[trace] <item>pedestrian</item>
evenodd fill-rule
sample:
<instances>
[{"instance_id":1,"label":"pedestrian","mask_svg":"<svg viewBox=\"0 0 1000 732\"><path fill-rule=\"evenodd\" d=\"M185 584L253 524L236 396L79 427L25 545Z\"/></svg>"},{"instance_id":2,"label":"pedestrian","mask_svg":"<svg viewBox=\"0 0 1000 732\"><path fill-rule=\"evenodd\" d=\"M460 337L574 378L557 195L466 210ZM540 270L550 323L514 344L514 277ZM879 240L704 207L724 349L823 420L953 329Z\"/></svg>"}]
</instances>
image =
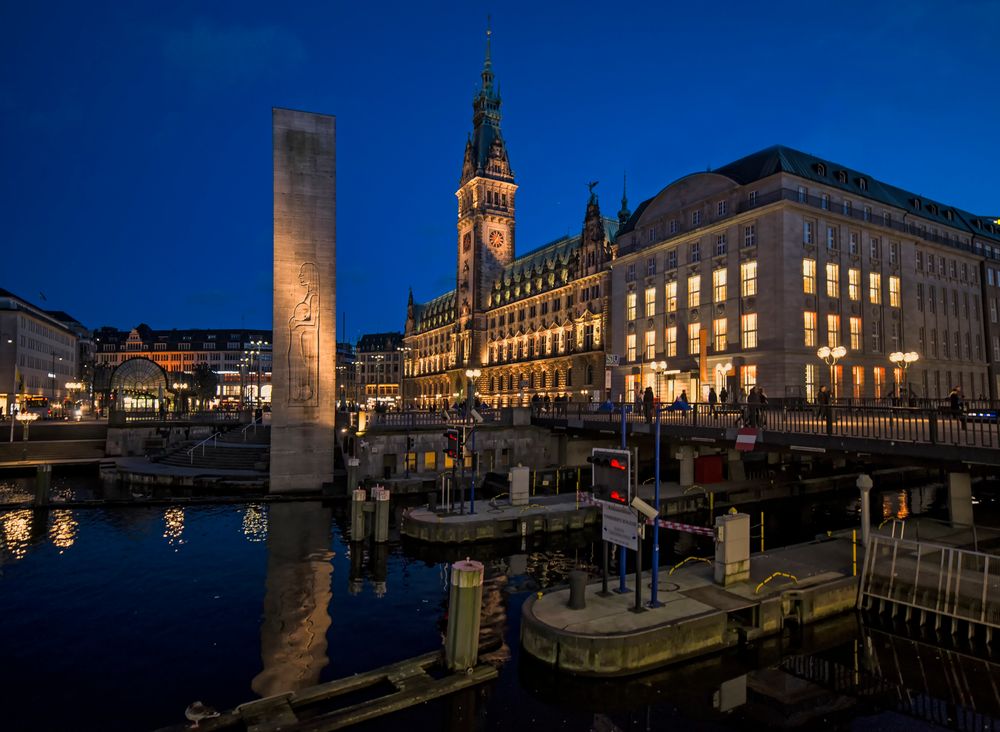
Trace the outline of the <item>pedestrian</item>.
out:
<instances>
[{"instance_id":1,"label":"pedestrian","mask_svg":"<svg viewBox=\"0 0 1000 732\"><path fill-rule=\"evenodd\" d=\"M951 412L960 422L962 430L967 430L967 425L964 413L964 402L962 390L960 386L954 386L949 395L949 399Z\"/></svg>"},{"instance_id":2,"label":"pedestrian","mask_svg":"<svg viewBox=\"0 0 1000 732\"><path fill-rule=\"evenodd\" d=\"M545 394L542 402L543 406L543 411L547 412L549 411L551 402L548 394Z\"/></svg>"},{"instance_id":3,"label":"pedestrian","mask_svg":"<svg viewBox=\"0 0 1000 732\"><path fill-rule=\"evenodd\" d=\"M832 418L830 402L830 392L828 386L824 385L820 387L817 400L819 405L819 416L825 421L827 432L832 431Z\"/></svg>"},{"instance_id":4,"label":"pedestrian","mask_svg":"<svg viewBox=\"0 0 1000 732\"><path fill-rule=\"evenodd\" d=\"M729 393L726 387L724 385L719 392L719 399L720 403L724 405L728 403L729 397Z\"/></svg>"},{"instance_id":5,"label":"pedestrian","mask_svg":"<svg viewBox=\"0 0 1000 732\"><path fill-rule=\"evenodd\" d=\"M747 397L747 414L749 427L759 427L760 394L756 386L752 386Z\"/></svg>"},{"instance_id":6,"label":"pedestrian","mask_svg":"<svg viewBox=\"0 0 1000 732\"><path fill-rule=\"evenodd\" d=\"M768 398L763 387L760 387L758 391L759 394L760 404L759 420L762 427L766 425L766 407L768 404Z\"/></svg>"},{"instance_id":7,"label":"pedestrian","mask_svg":"<svg viewBox=\"0 0 1000 732\"><path fill-rule=\"evenodd\" d=\"M718 401L718 396L713 385L709 391L708 398L709 408L711 413L713 417L717 419L716 408Z\"/></svg>"},{"instance_id":8,"label":"pedestrian","mask_svg":"<svg viewBox=\"0 0 1000 732\"><path fill-rule=\"evenodd\" d=\"M652 423L654 395L651 387L647 386L642 395L642 403L646 423Z\"/></svg>"}]
</instances>

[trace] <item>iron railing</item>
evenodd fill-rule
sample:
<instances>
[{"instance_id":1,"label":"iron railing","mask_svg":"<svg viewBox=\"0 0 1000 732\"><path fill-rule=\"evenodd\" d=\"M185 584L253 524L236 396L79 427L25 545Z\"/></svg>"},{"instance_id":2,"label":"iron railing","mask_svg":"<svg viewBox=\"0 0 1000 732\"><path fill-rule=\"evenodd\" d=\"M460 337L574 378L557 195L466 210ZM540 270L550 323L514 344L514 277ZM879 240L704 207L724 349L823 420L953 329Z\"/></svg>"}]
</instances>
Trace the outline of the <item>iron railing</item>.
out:
<instances>
[{"instance_id":1,"label":"iron railing","mask_svg":"<svg viewBox=\"0 0 1000 732\"><path fill-rule=\"evenodd\" d=\"M871 609L875 601L884 601L906 609L908 615L914 610L922 612L934 619L936 626L944 617L994 629L1000 628L1000 556L936 544L918 542L873 534L866 549L859 599L862 608Z\"/></svg>"}]
</instances>

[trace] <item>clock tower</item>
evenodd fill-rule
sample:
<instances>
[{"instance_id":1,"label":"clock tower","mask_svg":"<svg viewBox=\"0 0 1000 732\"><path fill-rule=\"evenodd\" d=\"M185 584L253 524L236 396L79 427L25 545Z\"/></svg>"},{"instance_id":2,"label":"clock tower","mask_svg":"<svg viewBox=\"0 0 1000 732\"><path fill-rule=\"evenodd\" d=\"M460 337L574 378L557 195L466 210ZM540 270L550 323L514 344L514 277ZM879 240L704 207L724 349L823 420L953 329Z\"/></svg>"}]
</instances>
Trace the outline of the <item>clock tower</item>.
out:
<instances>
[{"instance_id":1,"label":"clock tower","mask_svg":"<svg viewBox=\"0 0 1000 732\"><path fill-rule=\"evenodd\" d=\"M492 283L505 266L514 259L514 201L517 188L500 128L501 100L498 87L494 86L490 46L491 32L487 30L485 62L481 75L482 84L473 101L473 130L466 144L459 188L456 192L458 207L457 235L458 241L456 304L456 366L461 369L482 364L485 360L486 311L488 307Z\"/></svg>"}]
</instances>

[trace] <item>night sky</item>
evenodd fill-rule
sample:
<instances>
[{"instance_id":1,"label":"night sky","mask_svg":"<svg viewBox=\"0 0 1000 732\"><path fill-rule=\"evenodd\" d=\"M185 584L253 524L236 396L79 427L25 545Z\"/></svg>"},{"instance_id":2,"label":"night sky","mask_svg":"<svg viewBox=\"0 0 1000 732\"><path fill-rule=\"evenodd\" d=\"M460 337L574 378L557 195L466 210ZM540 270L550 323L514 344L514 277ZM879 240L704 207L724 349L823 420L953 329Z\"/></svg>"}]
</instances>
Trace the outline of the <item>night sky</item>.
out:
<instances>
[{"instance_id":1,"label":"night sky","mask_svg":"<svg viewBox=\"0 0 1000 732\"><path fill-rule=\"evenodd\" d=\"M839 162L923 195L982 214L1000 214L1000 56L997 51L1000 2L680 3L221 2L156 2L5 2L0 9L0 142L3 161L0 285L46 308L67 310L89 327L271 327L271 106L282 106L337 115L338 308L352 341L362 332L402 329L408 286L424 301L455 285L455 192L482 62L487 13L492 13L494 69L503 99L503 130L516 176L518 253L580 229L590 180L597 180L603 212L615 215L626 170L631 208L683 175L723 164L778 142Z\"/></svg>"}]
</instances>

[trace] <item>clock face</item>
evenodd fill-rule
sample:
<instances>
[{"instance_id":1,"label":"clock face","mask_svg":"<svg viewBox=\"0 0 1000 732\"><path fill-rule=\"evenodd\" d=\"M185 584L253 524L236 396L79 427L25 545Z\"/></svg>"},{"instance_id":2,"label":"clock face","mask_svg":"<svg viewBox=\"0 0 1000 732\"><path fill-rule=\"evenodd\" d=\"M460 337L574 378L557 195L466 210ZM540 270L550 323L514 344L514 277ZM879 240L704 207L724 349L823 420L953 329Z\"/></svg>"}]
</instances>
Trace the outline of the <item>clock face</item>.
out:
<instances>
[{"instance_id":1,"label":"clock face","mask_svg":"<svg viewBox=\"0 0 1000 732\"><path fill-rule=\"evenodd\" d=\"M495 230L490 232L489 237L489 241L490 245L496 248L503 246L504 242L504 234L500 231Z\"/></svg>"}]
</instances>

